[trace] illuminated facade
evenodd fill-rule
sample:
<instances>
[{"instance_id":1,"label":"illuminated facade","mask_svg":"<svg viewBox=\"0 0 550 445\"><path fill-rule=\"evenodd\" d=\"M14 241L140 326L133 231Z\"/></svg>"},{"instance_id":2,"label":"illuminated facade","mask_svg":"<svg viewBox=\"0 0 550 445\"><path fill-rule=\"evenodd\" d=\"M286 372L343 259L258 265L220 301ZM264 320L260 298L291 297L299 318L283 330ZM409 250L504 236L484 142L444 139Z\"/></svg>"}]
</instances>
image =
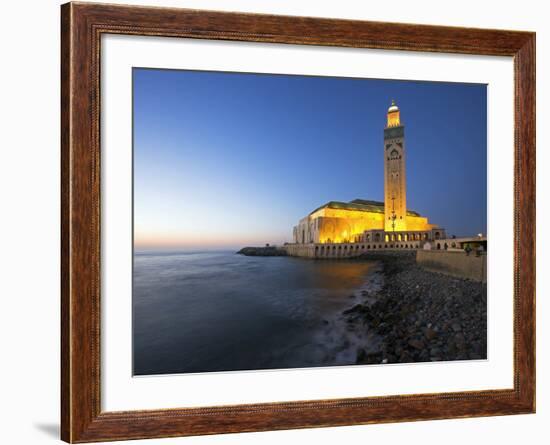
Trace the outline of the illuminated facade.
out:
<instances>
[{"instance_id":1,"label":"illuminated facade","mask_svg":"<svg viewBox=\"0 0 550 445\"><path fill-rule=\"evenodd\" d=\"M429 223L428 218L406 207L406 167L404 126L400 122L400 111L393 100L387 114L387 124L384 130L384 202L356 199L350 202L331 201L316 209L300 220L293 230L293 243L297 245L307 245L311 246L328 244L332 245L345 244L360 244L365 248L371 244L377 248L419 248L427 241L445 238L445 230Z\"/></svg>"}]
</instances>

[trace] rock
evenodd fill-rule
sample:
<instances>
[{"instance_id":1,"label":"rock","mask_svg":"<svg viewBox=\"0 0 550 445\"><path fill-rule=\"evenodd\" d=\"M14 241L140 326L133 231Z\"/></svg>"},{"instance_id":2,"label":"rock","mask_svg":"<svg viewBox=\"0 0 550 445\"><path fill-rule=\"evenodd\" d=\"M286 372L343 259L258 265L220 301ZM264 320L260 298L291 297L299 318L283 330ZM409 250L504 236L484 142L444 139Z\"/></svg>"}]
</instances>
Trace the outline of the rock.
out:
<instances>
[{"instance_id":1,"label":"rock","mask_svg":"<svg viewBox=\"0 0 550 445\"><path fill-rule=\"evenodd\" d=\"M429 340L430 340L434 339L437 335L437 334L434 330L429 327L425 330L425 337Z\"/></svg>"},{"instance_id":2,"label":"rock","mask_svg":"<svg viewBox=\"0 0 550 445\"><path fill-rule=\"evenodd\" d=\"M382 352L378 352L374 353L371 353L367 354L366 358L366 362L369 364L378 364L381 362L382 358Z\"/></svg>"},{"instance_id":3,"label":"rock","mask_svg":"<svg viewBox=\"0 0 550 445\"><path fill-rule=\"evenodd\" d=\"M384 322L383 322L378 325L378 330L377 328L378 333L382 334L386 334L390 332L391 331L391 327L388 323Z\"/></svg>"},{"instance_id":4,"label":"rock","mask_svg":"<svg viewBox=\"0 0 550 445\"><path fill-rule=\"evenodd\" d=\"M463 350L465 347L465 339L463 334L461 333L457 333L454 337L454 341L456 345L459 350Z\"/></svg>"},{"instance_id":5,"label":"rock","mask_svg":"<svg viewBox=\"0 0 550 445\"><path fill-rule=\"evenodd\" d=\"M418 356L418 360L421 361L429 361L430 359L430 355L428 351L426 350L421 350Z\"/></svg>"},{"instance_id":6,"label":"rock","mask_svg":"<svg viewBox=\"0 0 550 445\"><path fill-rule=\"evenodd\" d=\"M361 304L356 304L351 308L343 311L342 314L346 315L348 314L352 314L356 313L363 312L366 310L366 307Z\"/></svg>"},{"instance_id":7,"label":"rock","mask_svg":"<svg viewBox=\"0 0 550 445\"><path fill-rule=\"evenodd\" d=\"M237 254L241 254L247 256L287 256L286 249L280 247L274 246L267 246L263 247L245 247L238 251Z\"/></svg>"},{"instance_id":8,"label":"rock","mask_svg":"<svg viewBox=\"0 0 550 445\"><path fill-rule=\"evenodd\" d=\"M424 348L425 345L424 344L421 340L415 339L413 339L408 341L408 344L414 348L419 350Z\"/></svg>"},{"instance_id":9,"label":"rock","mask_svg":"<svg viewBox=\"0 0 550 445\"><path fill-rule=\"evenodd\" d=\"M400 340L396 340L396 345L395 343L394 351L397 356L400 356L404 349L402 344Z\"/></svg>"},{"instance_id":10,"label":"rock","mask_svg":"<svg viewBox=\"0 0 550 445\"><path fill-rule=\"evenodd\" d=\"M450 340L447 344L445 352L446 352L448 356L452 356L456 355L457 351L457 350L456 346L453 340Z\"/></svg>"},{"instance_id":11,"label":"rock","mask_svg":"<svg viewBox=\"0 0 550 445\"><path fill-rule=\"evenodd\" d=\"M369 295L370 301L362 305L356 305L344 312L344 318L348 321L348 325L360 337L365 332L378 336L381 342L375 351L367 353L358 351L357 358L358 363L381 363L385 359L388 363L403 362L451 360L486 357L487 345L486 323L487 319L486 294L486 286L466 280L458 280L445 275L427 271L416 265L414 255L403 252L376 252L362 257L380 262L383 266L377 281L382 287L378 290L369 292L362 290L355 297Z\"/></svg>"}]
</instances>

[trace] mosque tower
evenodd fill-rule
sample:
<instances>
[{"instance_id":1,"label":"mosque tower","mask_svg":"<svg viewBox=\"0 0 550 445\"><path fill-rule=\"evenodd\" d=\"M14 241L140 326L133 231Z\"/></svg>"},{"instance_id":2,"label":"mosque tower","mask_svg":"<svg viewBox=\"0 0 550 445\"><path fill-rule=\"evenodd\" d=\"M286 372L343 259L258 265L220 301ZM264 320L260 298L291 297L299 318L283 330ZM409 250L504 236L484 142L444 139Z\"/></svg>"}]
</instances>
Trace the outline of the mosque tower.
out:
<instances>
[{"instance_id":1,"label":"mosque tower","mask_svg":"<svg viewBox=\"0 0 550 445\"><path fill-rule=\"evenodd\" d=\"M407 230L406 184L404 128L400 121L400 110L392 99L392 103L387 112L387 124L384 130L384 188L385 196L384 200L385 216L385 223L384 227L386 232L394 232Z\"/></svg>"}]
</instances>

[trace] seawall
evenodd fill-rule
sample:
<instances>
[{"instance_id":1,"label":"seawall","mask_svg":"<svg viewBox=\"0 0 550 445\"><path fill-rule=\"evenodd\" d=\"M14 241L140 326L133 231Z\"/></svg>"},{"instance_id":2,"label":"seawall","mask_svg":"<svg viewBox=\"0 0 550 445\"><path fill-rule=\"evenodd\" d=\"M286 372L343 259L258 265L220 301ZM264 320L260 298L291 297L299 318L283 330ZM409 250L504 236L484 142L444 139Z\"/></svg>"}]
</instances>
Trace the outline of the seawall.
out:
<instances>
[{"instance_id":1,"label":"seawall","mask_svg":"<svg viewBox=\"0 0 550 445\"><path fill-rule=\"evenodd\" d=\"M478 256L472 251L469 255L462 251L423 250L418 250L416 257L417 264L430 271L439 272L456 277L470 279L487 283L487 255L484 253Z\"/></svg>"},{"instance_id":2,"label":"seawall","mask_svg":"<svg viewBox=\"0 0 550 445\"><path fill-rule=\"evenodd\" d=\"M406 251L411 252L421 247L421 241L416 242L395 242L391 244L382 242L378 243L333 243L288 244L284 246L289 256L324 259L349 258L357 257L370 252L393 251Z\"/></svg>"},{"instance_id":3,"label":"seawall","mask_svg":"<svg viewBox=\"0 0 550 445\"><path fill-rule=\"evenodd\" d=\"M416 263L429 271L442 273L460 278L464 278L487 283L487 254L478 255L474 252L467 253L462 250L423 250L413 243L396 243L390 247L387 243L374 244L352 243L328 244L289 244L282 246L248 247L243 248L237 253L250 256L287 256L317 259L357 258L361 256L403 254L416 255Z\"/></svg>"}]
</instances>

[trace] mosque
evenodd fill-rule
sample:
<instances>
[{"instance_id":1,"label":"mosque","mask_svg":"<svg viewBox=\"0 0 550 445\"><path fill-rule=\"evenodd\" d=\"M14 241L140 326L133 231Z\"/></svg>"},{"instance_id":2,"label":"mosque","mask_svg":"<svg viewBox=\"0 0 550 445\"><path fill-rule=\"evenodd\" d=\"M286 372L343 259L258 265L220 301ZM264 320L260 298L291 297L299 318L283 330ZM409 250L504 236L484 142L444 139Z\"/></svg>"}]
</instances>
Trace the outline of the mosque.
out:
<instances>
[{"instance_id":1,"label":"mosque","mask_svg":"<svg viewBox=\"0 0 550 445\"><path fill-rule=\"evenodd\" d=\"M293 242L285 245L288 255L311 257L328 257L355 256L371 249L420 249L427 243L446 238L445 230L429 222L427 217L406 207L406 168L405 129L400 119L400 110L393 100L387 112L387 124L384 130L384 202L360 199L347 202L331 201L317 208L300 220L293 230Z\"/></svg>"}]
</instances>

